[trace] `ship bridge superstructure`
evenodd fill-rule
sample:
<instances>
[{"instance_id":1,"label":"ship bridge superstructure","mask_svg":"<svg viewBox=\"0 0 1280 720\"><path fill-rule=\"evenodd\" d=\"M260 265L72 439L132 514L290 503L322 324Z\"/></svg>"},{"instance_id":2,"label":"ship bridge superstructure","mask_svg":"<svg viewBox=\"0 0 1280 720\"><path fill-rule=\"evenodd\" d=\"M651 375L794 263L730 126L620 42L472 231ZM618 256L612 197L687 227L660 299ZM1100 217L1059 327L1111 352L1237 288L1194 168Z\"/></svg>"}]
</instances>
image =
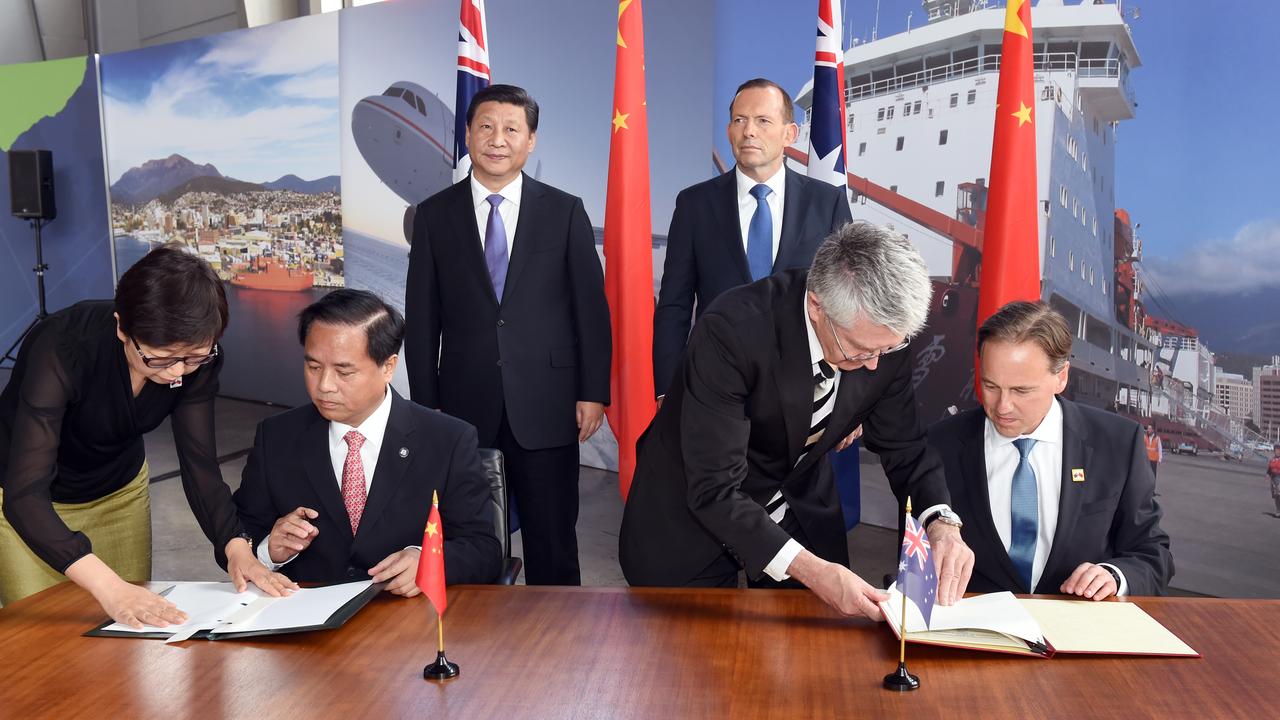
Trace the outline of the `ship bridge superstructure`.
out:
<instances>
[{"instance_id":1,"label":"ship bridge superstructure","mask_svg":"<svg viewBox=\"0 0 1280 720\"><path fill-rule=\"evenodd\" d=\"M972 285L976 281L974 266L980 252L1006 9L978 0L927 1L917 17L932 13L936 18L899 34L856 45L845 52L846 145L853 217L891 225L908 236L924 256L934 276ZM1115 401L1117 386L1150 387L1139 359L1151 351L1150 343L1117 316L1116 255L1115 150L1118 124L1134 117L1139 107L1130 74L1142 64L1121 2L1042 0L1032 7L1039 243L1044 296L1075 325L1078 341L1072 367L1085 371L1072 395L1101 406ZM796 95L805 115L796 149L807 150L811 82ZM941 216L974 229L972 233L950 233L939 229ZM1135 302L1134 287L1125 286L1126 300Z\"/></svg>"}]
</instances>

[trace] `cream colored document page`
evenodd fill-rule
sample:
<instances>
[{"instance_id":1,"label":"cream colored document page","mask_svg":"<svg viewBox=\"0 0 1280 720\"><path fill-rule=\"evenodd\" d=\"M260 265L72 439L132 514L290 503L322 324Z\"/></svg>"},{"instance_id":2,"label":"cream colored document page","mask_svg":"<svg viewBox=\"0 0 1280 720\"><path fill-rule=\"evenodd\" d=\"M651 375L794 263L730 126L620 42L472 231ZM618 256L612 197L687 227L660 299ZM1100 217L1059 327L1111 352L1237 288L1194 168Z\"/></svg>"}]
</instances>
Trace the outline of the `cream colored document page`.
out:
<instances>
[{"instance_id":1,"label":"cream colored document page","mask_svg":"<svg viewBox=\"0 0 1280 720\"><path fill-rule=\"evenodd\" d=\"M1021 604L1035 618L1047 640L1057 652L1070 653L1146 654L1195 656L1199 654L1135 604L1127 602L1104 602L1037 599L1020 599Z\"/></svg>"}]
</instances>

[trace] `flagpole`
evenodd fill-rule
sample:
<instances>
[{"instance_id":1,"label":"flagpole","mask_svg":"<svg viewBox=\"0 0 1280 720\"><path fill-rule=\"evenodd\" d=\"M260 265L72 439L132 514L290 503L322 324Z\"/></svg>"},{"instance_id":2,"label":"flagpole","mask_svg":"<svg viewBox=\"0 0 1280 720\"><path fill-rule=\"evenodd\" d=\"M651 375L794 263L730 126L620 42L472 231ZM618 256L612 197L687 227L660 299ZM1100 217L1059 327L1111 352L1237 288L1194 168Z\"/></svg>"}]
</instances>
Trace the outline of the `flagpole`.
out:
<instances>
[{"instance_id":1,"label":"flagpole","mask_svg":"<svg viewBox=\"0 0 1280 720\"><path fill-rule=\"evenodd\" d=\"M429 604L433 606L437 616L438 650L436 661L423 669L424 680L443 681L459 676L459 666L446 658L443 637L443 613L447 607L443 546L444 542L444 529L439 510L438 494L433 490L431 509L429 513L419 556L419 565L415 582Z\"/></svg>"},{"instance_id":2,"label":"flagpole","mask_svg":"<svg viewBox=\"0 0 1280 720\"><path fill-rule=\"evenodd\" d=\"M899 628L900 644L899 664L896 671L885 676L883 680L883 688L900 692L917 690L921 685L918 677L910 674L907 670L905 662L906 615L906 591L904 587L898 587L902 600L901 623ZM906 502L906 513L903 528L909 530L911 514L911 499L908 495ZM899 580L904 580L904 575L900 569ZM906 558L906 562L910 562L910 558Z\"/></svg>"},{"instance_id":3,"label":"flagpole","mask_svg":"<svg viewBox=\"0 0 1280 720\"><path fill-rule=\"evenodd\" d=\"M898 587L901 598L901 605L900 644L900 664L905 664L905 637L907 632L906 627L906 604L907 600L904 588ZM912 511L911 499L909 495L906 504L906 516L909 517Z\"/></svg>"}]
</instances>

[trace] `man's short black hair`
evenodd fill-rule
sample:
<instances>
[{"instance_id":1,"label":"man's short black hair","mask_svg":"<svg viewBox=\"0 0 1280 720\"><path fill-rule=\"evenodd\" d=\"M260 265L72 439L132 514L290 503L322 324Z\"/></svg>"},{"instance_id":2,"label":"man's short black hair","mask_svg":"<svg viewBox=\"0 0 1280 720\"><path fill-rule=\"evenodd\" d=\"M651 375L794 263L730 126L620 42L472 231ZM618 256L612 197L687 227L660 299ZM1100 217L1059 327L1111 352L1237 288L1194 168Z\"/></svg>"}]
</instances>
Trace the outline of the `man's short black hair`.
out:
<instances>
[{"instance_id":1,"label":"man's short black hair","mask_svg":"<svg viewBox=\"0 0 1280 720\"><path fill-rule=\"evenodd\" d=\"M539 106L526 90L518 86L502 84L495 84L482 89L474 95L467 109L466 120L469 127L480 104L487 102L495 102L517 106L524 109L530 133L535 133L538 127L539 113Z\"/></svg>"},{"instance_id":2,"label":"man's short black hair","mask_svg":"<svg viewBox=\"0 0 1280 720\"><path fill-rule=\"evenodd\" d=\"M358 326L365 328L368 354L376 364L381 365L400 350L404 337L405 322L401 313L376 295L368 291L345 288L329 293L307 307L299 314L298 335L300 344L305 344L311 325L316 322L332 325Z\"/></svg>"}]
</instances>

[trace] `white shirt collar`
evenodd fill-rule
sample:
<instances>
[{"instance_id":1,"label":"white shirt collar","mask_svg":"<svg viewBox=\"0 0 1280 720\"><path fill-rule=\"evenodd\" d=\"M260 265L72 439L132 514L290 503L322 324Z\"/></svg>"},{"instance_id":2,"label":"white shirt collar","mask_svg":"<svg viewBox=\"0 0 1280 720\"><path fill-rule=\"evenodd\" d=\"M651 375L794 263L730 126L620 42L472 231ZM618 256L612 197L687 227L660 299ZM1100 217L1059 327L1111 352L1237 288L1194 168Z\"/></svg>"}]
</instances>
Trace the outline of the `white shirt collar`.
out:
<instances>
[{"instance_id":1,"label":"white shirt collar","mask_svg":"<svg viewBox=\"0 0 1280 720\"><path fill-rule=\"evenodd\" d=\"M824 352L818 338L814 327L807 310L808 306L807 293L806 298L802 305L802 310L812 365L816 365L821 360L825 359Z\"/></svg>"},{"instance_id":2,"label":"white shirt collar","mask_svg":"<svg viewBox=\"0 0 1280 720\"><path fill-rule=\"evenodd\" d=\"M1061 444L1063 433L1063 417L1060 403L1056 397L1043 419L1035 430L1028 434L1012 438L1006 437L998 432L989 418L984 421L984 429L985 441L988 447L995 448L1010 444L1016 439L1023 437L1028 437L1036 440L1037 444L1042 443Z\"/></svg>"},{"instance_id":3,"label":"white shirt collar","mask_svg":"<svg viewBox=\"0 0 1280 720\"><path fill-rule=\"evenodd\" d=\"M392 402L392 393L389 386L384 391L384 398L377 408L359 426L355 427L336 421L329 421L329 432L331 443L345 443L343 439L347 432L355 430L365 437L365 444L375 448L380 448L389 418Z\"/></svg>"},{"instance_id":4,"label":"white shirt collar","mask_svg":"<svg viewBox=\"0 0 1280 720\"><path fill-rule=\"evenodd\" d=\"M773 196L782 197L785 187L785 175L786 169L785 161L778 170L763 183L771 189ZM738 197L746 196L755 185L760 184L743 173L740 167L735 166L735 174Z\"/></svg>"},{"instance_id":5,"label":"white shirt collar","mask_svg":"<svg viewBox=\"0 0 1280 720\"><path fill-rule=\"evenodd\" d=\"M522 195L523 175L521 171L512 181L502 188L498 192L505 200L510 202L517 208L520 204ZM487 204L487 198L493 193L476 179L473 174L469 174L470 187L473 198L473 205L478 208L483 204Z\"/></svg>"}]
</instances>

